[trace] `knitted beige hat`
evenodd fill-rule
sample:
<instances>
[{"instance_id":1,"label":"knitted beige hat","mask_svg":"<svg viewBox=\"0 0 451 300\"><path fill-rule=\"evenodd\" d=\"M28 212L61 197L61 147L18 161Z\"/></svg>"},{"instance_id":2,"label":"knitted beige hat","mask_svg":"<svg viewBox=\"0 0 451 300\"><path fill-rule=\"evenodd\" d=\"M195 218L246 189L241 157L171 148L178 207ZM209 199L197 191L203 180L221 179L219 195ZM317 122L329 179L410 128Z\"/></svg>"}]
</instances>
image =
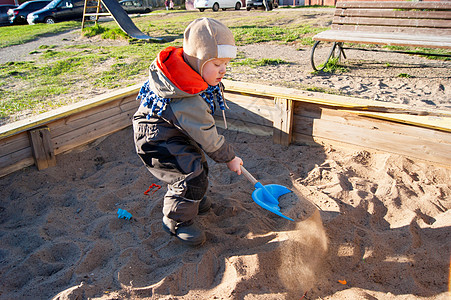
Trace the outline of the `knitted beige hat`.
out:
<instances>
[{"instance_id":1,"label":"knitted beige hat","mask_svg":"<svg viewBox=\"0 0 451 300\"><path fill-rule=\"evenodd\" d=\"M212 59L219 58L235 58L237 50L232 32L223 24L215 19L207 18L201 18L195 20L189 24L184 33L183 50L184 60L198 73L202 76L202 68L206 62Z\"/></svg>"}]
</instances>

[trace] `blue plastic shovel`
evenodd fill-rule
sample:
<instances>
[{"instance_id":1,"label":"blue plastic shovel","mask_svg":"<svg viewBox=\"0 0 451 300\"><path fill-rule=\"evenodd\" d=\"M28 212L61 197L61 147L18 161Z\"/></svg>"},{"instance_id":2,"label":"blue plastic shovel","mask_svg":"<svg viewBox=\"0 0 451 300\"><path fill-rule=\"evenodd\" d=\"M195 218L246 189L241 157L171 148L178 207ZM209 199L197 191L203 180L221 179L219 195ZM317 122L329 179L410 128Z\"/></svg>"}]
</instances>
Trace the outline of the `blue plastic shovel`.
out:
<instances>
[{"instance_id":1,"label":"blue plastic shovel","mask_svg":"<svg viewBox=\"0 0 451 300\"><path fill-rule=\"evenodd\" d=\"M285 187L280 185L274 184L269 184L264 186L259 182L241 165L241 170L244 176L254 185L255 189L252 195L253 200L259 205L263 208L291 221L295 221L281 213L278 200L279 197L292 191Z\"/></svg>"}]
</instances>

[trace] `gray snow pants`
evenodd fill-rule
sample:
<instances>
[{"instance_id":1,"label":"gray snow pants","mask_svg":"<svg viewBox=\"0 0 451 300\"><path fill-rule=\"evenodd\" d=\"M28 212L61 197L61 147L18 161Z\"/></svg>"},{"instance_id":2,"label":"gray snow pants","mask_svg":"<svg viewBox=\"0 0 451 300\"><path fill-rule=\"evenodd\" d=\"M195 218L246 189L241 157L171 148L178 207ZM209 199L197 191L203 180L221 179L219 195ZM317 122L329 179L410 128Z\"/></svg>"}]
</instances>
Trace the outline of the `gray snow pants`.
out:
<instances>
[{"instance_id":1,"label":"gray snow pants","mask_svg":"<svg viewBox=\"0 0 451 300\"><path fill-rule=\"evenodd\" d=\"M208 186L208 165L204 153L196 143L187 138L178 136L170 138L166 141L153 142L153 141L148 142L145 137L138 139L135 134L135 143L137 152L141 159L153 176L167 184L168 189L164 197L163 214L167 217L174 220L178 223L191 221L198 213L199 202L206 193Z\"/></svg>"}]
</instances>

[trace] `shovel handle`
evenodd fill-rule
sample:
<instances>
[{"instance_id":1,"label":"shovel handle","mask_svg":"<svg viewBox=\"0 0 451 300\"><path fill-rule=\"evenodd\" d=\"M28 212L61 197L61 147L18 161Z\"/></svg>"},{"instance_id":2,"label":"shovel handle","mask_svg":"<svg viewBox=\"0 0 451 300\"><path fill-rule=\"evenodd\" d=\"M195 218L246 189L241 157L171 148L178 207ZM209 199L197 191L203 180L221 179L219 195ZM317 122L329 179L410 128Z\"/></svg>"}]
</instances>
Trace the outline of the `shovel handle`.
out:
<instances>
[{"instance_id":1,"label":"shovel handle","mask_svg":"<svg viewBox=\"0 0 451 300\"><path fill-rule=\"evenodd\" d=\"M243 175L255 186L255 185L258 181L244 168L245 167L241 165L241 170Z\"/></svg>"}]
</instances>

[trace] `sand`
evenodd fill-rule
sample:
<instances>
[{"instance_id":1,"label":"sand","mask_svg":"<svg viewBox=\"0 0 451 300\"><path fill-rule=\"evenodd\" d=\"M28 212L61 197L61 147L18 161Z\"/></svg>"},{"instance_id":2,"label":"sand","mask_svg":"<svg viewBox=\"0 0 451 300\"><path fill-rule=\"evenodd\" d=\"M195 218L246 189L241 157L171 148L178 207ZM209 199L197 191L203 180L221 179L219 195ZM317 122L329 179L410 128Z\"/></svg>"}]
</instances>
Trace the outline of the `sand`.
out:
<instances>
[{"instance_id":1,"label":"sand","mask_svg":"<svg viewBox=\"0 0 451 300\"><path fill-rule=\"evenodd\" d=\"M211 211L197 218L197 222L206 230L207 242L200 247L188 247L164 232L161 226L163 187L153 193L144 194L151 184L162 184L150 175L134 152L131 127L84 147L57 157L58 166L40 171L30 167L0 179L1 198L0 207L0 299L450 299L448 290L451 232L451 170L395 155L355 148L343 148L326 144L313 146L293 145L286 147L273 144L271 138L221 130L243 159L248 170L263 184L280 184L294 192L280 197L281 211L296 221L291 222L261 208L251 198L253 187L244 177L228 171L225 165L210 161L210 186L208 194L214 202ZM133 215L130 220L117 218L117 209L125 209Z\"/></svg>"},{"instance_id":2,"label":"sand","mask_svg":"<svg viewBox=\"0 0 451 300\"><path fill-rule=\"evenodd\" d=\"M356 147L350 148L321 144L315 146L293 145L286 147L273 144L271 138L221 130L243 160L247 169L263 184L280 184L293 191L279 198L282 213L296 221L291 222L263 209L252 200L253 187L248 180L229 171L226 166L210 161L210 186L208 194L214 202L210 212L197 218L197 222L206 230L207 242L199 247L187 247L164 232L161 226L163 188L143 194L153 184L163 185L148 173L134 151L131 127L84 147L57 157L57 166L39 172L32 166L0 179L0 299L269 299L450 299L449 284L451 248L451 169L413 160L400 156ZM416 56L348 50L347 71L342 73L312 75L309 60L309 47L265 43L239 47L239 51L246 58L281 58L289 64L260 67L234 67L227 79L306 89L314 87L334 93L406 105L414 109L450 110L451 72L449 61L433 61ZM26 60L32 50L41 44L78 43L78 33L68 33L1 50L6 61ZM130 220L118 218L117 209L126 210L133 215Z\"/></svg>"}]
</instances>

